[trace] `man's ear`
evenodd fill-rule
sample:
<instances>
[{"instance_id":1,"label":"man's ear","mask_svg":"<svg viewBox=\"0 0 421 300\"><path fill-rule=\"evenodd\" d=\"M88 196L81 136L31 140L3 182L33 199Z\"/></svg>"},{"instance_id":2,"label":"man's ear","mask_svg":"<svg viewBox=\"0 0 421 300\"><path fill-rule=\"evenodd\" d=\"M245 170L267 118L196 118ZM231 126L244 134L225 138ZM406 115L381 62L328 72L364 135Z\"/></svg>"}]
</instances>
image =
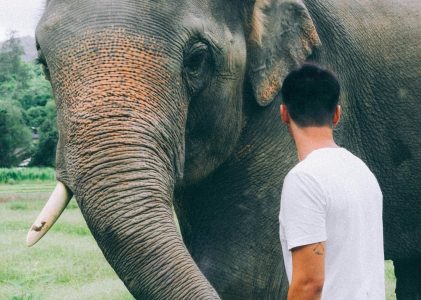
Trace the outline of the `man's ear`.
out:
<instances>
[{"instance_id":1,"label":"man's ear","mask_svg":"<svg viewBox=\"0 0 421 300\"><path fill-rule=\"evenodd\" d=\"M281 104L280 107L280 113L281 119L284 124L289 124L290 122L290 118L289 113L286 106L283 104Z\"/></svg>"},{"instance_id":2,"label":"man's ear","mask_svg":"<svg viewBox=\"0 0 421 300\"><path fill-rule=\"evenodd\" d=\"M247 0L245 5L253 5L249 16L251 27L248 31L248 75L253 89L254 95L259 105L265 106L271 103L280 90L283 80L290 71L304 62L313 53L314 48L321 45L319 38L312 20L306 8L301 0Z\"/></svg>"},{"instance_id":3,"label":"man's ear","mask_svg":"<svg viewBox=\"0 0 421 300\"><path fill-rule=\"evenodd\" d=\"M341 116L341 106L339 105L337 105L335 109L335 110L332 121L333 126L338 126L336 125L340 122Z\"/></svg>"}]
</instances>

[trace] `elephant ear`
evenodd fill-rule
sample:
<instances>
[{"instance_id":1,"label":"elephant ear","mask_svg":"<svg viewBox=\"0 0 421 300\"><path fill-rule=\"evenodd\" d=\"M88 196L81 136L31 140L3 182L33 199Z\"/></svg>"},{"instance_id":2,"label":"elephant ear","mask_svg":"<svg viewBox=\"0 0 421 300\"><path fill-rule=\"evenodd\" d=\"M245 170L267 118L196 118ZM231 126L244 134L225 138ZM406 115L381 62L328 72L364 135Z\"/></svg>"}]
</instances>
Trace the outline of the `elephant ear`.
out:
<instances>
[{"instance_id":1,"label":"elephant ear","mask_svg":"<svg viewBox=\"0 0 421 300\"><path fill-rule=\"evenodd\" d=\"M299 0L246 0L246 5L250 5L246 9L250 26L248 31L248 74L254 93L254 95L259 105L265 106L271 103L280 90L283 81L287 74L293 69L304 62L321 43L312 20L304 4Z\"/></svg>"}]
</instances>

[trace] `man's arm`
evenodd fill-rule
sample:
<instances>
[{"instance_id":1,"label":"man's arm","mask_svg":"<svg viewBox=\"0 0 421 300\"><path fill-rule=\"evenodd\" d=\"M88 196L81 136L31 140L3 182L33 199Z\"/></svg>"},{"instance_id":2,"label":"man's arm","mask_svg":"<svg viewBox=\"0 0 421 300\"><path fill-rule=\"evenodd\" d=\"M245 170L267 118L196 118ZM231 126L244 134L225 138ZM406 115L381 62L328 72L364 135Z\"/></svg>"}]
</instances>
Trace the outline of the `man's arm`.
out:
<instances>
[{"instance_id":1,"label":"man's arm","mask_svg":"<svg viewBox=\"0 0 421 300\"><path fill-rule=\"evenodd\" d=\"M292 249L292 279L288 294L288 300L307 300L320 299L324 282L324 256L325 242L318 242L320 243L311 244L298 247Z\"/></svg>"}]
</instances>

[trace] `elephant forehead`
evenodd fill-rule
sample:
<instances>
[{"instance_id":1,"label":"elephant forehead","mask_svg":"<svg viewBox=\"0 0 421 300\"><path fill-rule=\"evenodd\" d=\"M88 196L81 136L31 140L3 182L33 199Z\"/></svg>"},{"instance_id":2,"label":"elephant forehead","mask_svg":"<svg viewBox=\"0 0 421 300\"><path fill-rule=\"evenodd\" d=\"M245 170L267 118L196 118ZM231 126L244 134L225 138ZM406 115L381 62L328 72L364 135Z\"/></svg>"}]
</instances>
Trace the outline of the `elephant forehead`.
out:
<instances>
[{"instance_id":1,"label":"elephant forehead","mask_svg":"<svg viewBox=\"0 0 421 300\"><path fill-rule=\"evenodd\" d=\"M51 44L49 48L45 51L45 55L52 59L51 64L63 63L67 64L73 62L86 62L93 61L100 64L112 60L129 60L134 63L137 61L142 62L153 57L156 63L166 63L165 57L170 55L170 49L166 48L167 44L164 40L157 36L147 36L130 32L123 28L115 28L99 31L94 31L89 29L85 30L78 35L56 43Z\"/></svg>"},{"instance_id":2,"label":"elephant forehead","mask_svg":"<svg viewBox=\"0 0 421 300\"><path fill-rule=\"evenodd\" d=\"M86 30L100 31L105 29L120 28L124 28L129 31L152 35L160 35L170 38L174 33L173 29L178 23L179 16L182 12L178 3L169 2L145 0L141 1L129 0L114 1L110 0L83 0L85 1L52 0L46 7L37 29L37 35L41 40L45 38L62 39L67 39L78 35Z\"/></svg>"},{"instance_id":3,"label":"elephant forehead","mask_svg":"<svg viewBox=\"0 0 421 300\"><path fill-rule=\"evenodd\" d=\"M169 88L175 84L179 84L180 77L174 76L176 62L170 58L162 44L158 39L146 38L142 36L127 34L124 29L114 29L101 32L87 32L75 40L69 40L48 52L47 58L58 107L65 105L76 111L81 104L86 110L86 105L94 107L106 101L113 101L130 97L131 101L121 101L128 103L138 102L144 99L154 99L166 92L157 88L165 86ZM61 99L66 99L65 103Z\"/></svg>"},{"instance_id":4,"label":"elephant forehead","mask_svg":"<svg viewBox=\"0 0 421 300\"><path fill-rule=\"evenodd\" d=\"M115 20L120 16L129 17L127 16L135 15L139 17L149 15L150 18L159 18L174 19L183 12L182 8L184 8L192 1L184 0L169 1L165 0L121 0L117 1L113 0L50 0L46 2L45 9L47 13L55 12L59 10L68 14L67 15L80 18L90 16L107 16Z\"/></svg>"}]
</instances>

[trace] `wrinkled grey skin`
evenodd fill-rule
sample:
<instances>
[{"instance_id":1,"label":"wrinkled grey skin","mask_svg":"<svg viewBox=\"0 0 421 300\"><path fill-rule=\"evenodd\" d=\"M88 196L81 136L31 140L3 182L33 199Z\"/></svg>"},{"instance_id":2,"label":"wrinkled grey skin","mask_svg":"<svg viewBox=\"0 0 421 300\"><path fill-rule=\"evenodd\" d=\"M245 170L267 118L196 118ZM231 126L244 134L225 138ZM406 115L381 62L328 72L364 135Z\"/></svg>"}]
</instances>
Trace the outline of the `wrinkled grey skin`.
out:
<instances>
[{"instance_id":1,"label":"wrinkled grey skin","mask_svg":"<svg viewBox=\"0 0 421 300\"><path fill-rule=\"evenodd\" d=\"M88 225L106 258L134 296L143 299L278 299L286 297L287 285L278 237L279 200L283 177L296 162L294 144L278 118L279 97L275 97L286 74L302 62L312 59L337 72L342 85L343 120L336 132L337 140L368 163L378 178L384 193L385 257L395 261L399 299L416 299L420 298L421 241L421 106L420 81L421 75L419 1L298 1L268 0L265 8L262 1L194 0L173 1L131 0L114 1L108 0L49 0L37 30L40 57L46 61L46 72L51 81L57 104L60 137L57 158L57 175L74 193ZM179 218L183 240L177 234L171 211L173 203ZM259 24L259 6L266 22Z\"/></svg>"}]
</instances>

